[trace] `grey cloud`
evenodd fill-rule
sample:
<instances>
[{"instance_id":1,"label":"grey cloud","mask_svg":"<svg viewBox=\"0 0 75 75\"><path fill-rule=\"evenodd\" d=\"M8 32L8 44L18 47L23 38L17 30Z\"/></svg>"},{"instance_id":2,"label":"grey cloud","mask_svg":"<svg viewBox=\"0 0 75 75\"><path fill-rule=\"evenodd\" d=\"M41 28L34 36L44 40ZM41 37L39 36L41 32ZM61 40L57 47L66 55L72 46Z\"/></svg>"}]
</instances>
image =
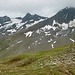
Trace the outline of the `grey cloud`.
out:
<instances>
[{"instance_id":1,"label":"grey cloud","mask_svg":"<svg viewBox=\"0 0 75 75\"><path fill-rule=\"evenodd\" d=\"M61 9L68 6L71 7L69 6L74 7L75 7L75 0L0 0L0 15L3 15L1 14L6 15L4 14L11 16L19 16L24 15L28 12L32 13L33 15L35 13L44 16L42 15L47 16L48 16L48 17L54 14Z\"/></svg>"}]
</instances>

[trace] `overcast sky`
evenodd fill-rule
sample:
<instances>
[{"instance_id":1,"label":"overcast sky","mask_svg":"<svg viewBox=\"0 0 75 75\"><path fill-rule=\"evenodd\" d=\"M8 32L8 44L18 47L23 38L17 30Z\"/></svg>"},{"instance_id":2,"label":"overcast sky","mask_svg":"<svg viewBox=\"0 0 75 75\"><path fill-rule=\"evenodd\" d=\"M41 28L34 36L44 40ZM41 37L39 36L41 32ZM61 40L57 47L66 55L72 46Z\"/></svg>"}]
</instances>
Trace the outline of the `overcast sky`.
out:
<instances>
[{"instance_id":1,"label":"overcast sky","mask_svg":"<svg viewBox=\"0 0 75 75\"><path fill-rule=\"evenodd\" d=\"M32 14L39 14L40 15L49 17L53 15L61 9L67 7L75 7L75 0L0 0L0 16L7 15L11 17L22 16L22 17L25 16L26 13L28 12Z\"/></svg>"}]
</instances>

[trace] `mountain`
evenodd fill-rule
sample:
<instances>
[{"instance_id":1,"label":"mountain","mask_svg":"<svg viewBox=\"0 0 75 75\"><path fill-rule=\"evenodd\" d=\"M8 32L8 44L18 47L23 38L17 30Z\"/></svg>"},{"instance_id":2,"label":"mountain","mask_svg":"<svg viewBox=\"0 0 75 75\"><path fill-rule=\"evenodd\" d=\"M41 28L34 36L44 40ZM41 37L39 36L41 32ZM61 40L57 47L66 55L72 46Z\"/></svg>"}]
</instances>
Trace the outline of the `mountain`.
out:
<instances>
[{"instance_id":1,"label":"mountain","mask_svg":"<svg viewBox=\"0 0 75 75\"><path fill-rule=\"evenodd\" d=\"M58 12L54 17L54 18L56 21L57 22L61 24L64 23L69 23L69 22L74 20L75 18L75 8L71 7L69 7L71 8L67 7L63 9ZM60 19L60 17L61 17L61 18Z\"/></svg>"},{"instance_id":2,"label":"mountain","mask_svg":"<svg viewBox=\"0 0 75 75\"><path fill-rule=\"evenodd\" d=\"M10 18L6 16L2 17L0 17L0 24L1 22L0 29L0 35L13 35L13 33L17 32L17 31L22 29L27 28L43 20L47 18L46 17L42 17L36 14L34 15L30 15L32 14L27 13L25 17L21 18L23 17Z\"/></svg>"},{"instance_id":3,"label":"mountain","mask_svg":"<svg viewBox=\"0 0 75 75\"><path fill-rule=\"evenodd\" d=\"M20 19L11 18L13 19L11 19L11 23L5 25L2 27L7 26L4 28L4 32L2 28L1 27L2 31L1 29L2 36L0 38L1 41L0 42L1 46L0 44L0 48L1 54L0 52L0 57L5 56L10 56L12 55L21 53L26 52L31 52L39 50L51 49L57 47L65 45L70 43L75 42L75 19L74 15L75 17L74 11L75 13L75 8L72 7L68 8L68 7L61 10L53 16L52 17L43 19L44 18L40 18L40 20L36 21L35 15L33 15L29 14L31 13L27 13L26 16ZM34 21L34 23L31 23L32 18L33 19ZM34 19L33 18L33 16L34 16ZM4 55L3 53L4 51ZM39 19L39 16L38 17Z\"/></svg>"},{"instance_id":4,"label":"mountain","mask_svg":"<svg viewBox=\"0 0 75 75\"><path fill-rule=\"evenodd\" d=\"M22 17L16 17L16 19L22 19Z\"/></svg>"},{"instance_id":5,"label":"mountain","mask_svg":"<svg viewBox=\"0 0 75 75\"><path fill-rule=\"evenodd\" d=\"M0 75L20 75L40 75L75 75L75 8L71 7L67 7L61 10L53 16L49 18L39 16L35 14L36 15L32 15L29 13L27 13L23 18L19 17L15 18L9 18L12 20L8 20L2 17L4 19L1 23L0 28L0 63Z\"/></svg>"},{"instance_id":6,"label":"mountain","mask_svg":"<svg viewBox=\"0 0 75 75\"><path fill-rule=\"evenodd\" d=\"M56 25L56 26L60 24L61 24L61 27L63 23L68 24L75 19L75 8L71 7L69 7L71 8L67 7L61 10L53 16L42 22L37 24L37 28L38 27L37 29L43 27L46 25L52 25L50 26L55 25ZM42 24L41 25L41 26L38 25Z\"/></svg>"},{"instance_id":7,"label":"mountain","mask_svg":"<svg viewBox=\"0 0 75 75\"><path fill-rule=\"evenodd\" d=\"M29 13L27 13L26 16L23 17L22 22L27 22L25 21L30 22L37 21L41 19L46 19L46 17L43 17L36 14L32 15Z\"/></svg>"},{"instance_id":8,"label":"mountain","mask_svg":"<svg viewBox=\"0 0 75 75\"><path fill-rule=\"evenodd\" d=\"M32 15L29 13L27 13L22 19L22 23L26 23L23 25L23 28L32 26L33 25L43 20L47 19L47 17L43 17L36 14ZM30 24L31 24L31 25L30 26Z\"/></svg>"},{"instance_id":9,"label":"mountain","mask_svg":"<svg viewBox=\"0 0 75 75\"><path fill-rule=\"evenodd\" d=\"M7 22L12 20L7 16L2 16L4 17L0 17L0 24L5 24L3 23Z\"/></svg>"}]
</instances>

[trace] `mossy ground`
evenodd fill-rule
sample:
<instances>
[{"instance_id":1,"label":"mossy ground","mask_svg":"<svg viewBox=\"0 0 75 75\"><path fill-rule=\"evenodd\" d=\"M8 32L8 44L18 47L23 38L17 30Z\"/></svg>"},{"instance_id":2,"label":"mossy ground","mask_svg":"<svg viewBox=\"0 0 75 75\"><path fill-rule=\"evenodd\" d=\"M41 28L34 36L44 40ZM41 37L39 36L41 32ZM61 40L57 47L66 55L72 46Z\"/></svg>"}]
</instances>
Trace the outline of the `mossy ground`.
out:
<instances>
[{"instance_id":1,"label":"mossy ground","mask_svg":"<svg viewBox=\"0 0 75 75\"><path fill-rule=\"evenodd\" d=\"M58 47L50 50L47 50L35 52L22 54L17 55L6 58L0 61L0 75L75 75L75 43L73 43L62 47Z\"/></svg>"}]
</instances>

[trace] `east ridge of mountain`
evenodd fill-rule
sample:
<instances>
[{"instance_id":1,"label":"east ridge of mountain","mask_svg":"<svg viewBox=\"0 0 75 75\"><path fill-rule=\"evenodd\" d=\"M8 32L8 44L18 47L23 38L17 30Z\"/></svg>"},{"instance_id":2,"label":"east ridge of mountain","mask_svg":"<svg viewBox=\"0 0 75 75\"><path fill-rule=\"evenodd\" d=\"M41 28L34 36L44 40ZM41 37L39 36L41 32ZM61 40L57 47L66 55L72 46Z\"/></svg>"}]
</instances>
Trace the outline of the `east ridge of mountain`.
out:
<instances>
[{"instance_id":1,"label":"east ridge of mountain","mask_svg":"<svg viewBox=\"0 0 75 75\"><path fill-rule=\"evenodd\" d=\"M45 20L37 24L36 25L36 26L30 28L31 32L32 30L36 30L43 27L47 25L51 25L52 27L54 21L56 24L53 25L58 26L58 23L62 25L63 23L68 24L75 19L75 8L73 7L67 7L62 9L53 16L49 18L48 18Z\"/></svg>"},{"instance_id":2,"label":"east ridge of mountain","mask_svg":"<svg viewBox=\"0 0 75 75\"><path fill-rule=\"evenodd\" d=\"M67 7L62 9L53 16L50 18L47 19L50 21L50 19L53 24L53 20L54 20L59 23L61 24L64 23L69 23L69 22L74 20L75 18L75 8L73 7ZM51 25L52 25L52 24L51 23Z\"/></svg>"},{"instance_id":3,"label":"east ridge of mountain","mask_svg":"<svg viewBox=\"0 0 75 75\"><path fill-rule=\"evenodd\" d=\"M69 23L69 22L74 20L75 18L75 8L73 7L67 7L61 10L55 15L55 19L58 23L62 24L63 23Z\"/></svg>"}]
</instances>

